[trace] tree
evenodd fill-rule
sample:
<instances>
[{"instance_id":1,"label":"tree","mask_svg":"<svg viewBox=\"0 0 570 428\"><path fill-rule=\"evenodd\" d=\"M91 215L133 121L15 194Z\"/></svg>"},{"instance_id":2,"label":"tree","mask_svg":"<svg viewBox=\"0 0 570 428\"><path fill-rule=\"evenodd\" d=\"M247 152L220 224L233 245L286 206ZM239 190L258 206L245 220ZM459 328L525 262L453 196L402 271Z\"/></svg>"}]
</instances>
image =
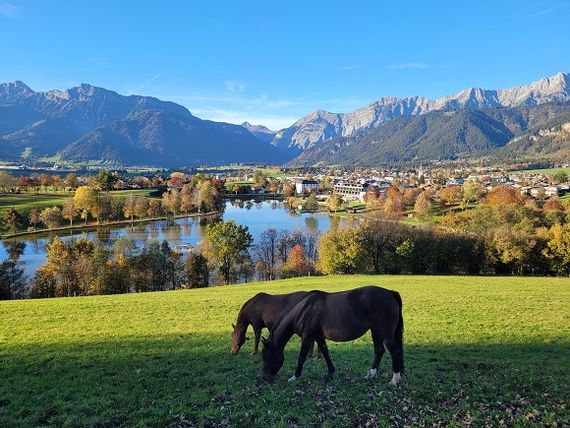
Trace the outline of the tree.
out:
<instances>
[{"instance_id":1,"label":"tree","mask_svg":"<svg viewBox=\"0 0 570 428\"><path fill-rule=\"evenodd\" d=\"M64 182L62 178L59 176L57 175L52 177L52 186L53 190L57 192L64 188Z\"/></svg>"},{"instance_id":2,"label":"tree","mask_svg":"<svg viewBox=\"0 0 570 428\"><path fill-rule=\"evenodd\" d=\"M278 256L277 252L278 238L278 234L276 228L270 228L261 233L257 244L254 249L254 258L257 270L262 280L267 280L271 281L277 277L277 270Z\"/></svg>"},{"instance_id":3,"label":"tree","mask_svg":"<svg viewBox=\"0 0 570 428\"><path fill-rule=\"evenodd\" d=\"M6 260L0 263L0 300L9 300L19 298L24 298L26 282L24 276L24 272L22 269L18 268L15 262L10 260Z\"/></svg>"},{"instance_id":4,"label":"tree","mask_svg":"<svg viewBox=\"0 0 570 428\"><path fill-rule=\"evenodd\" d=\"M159 201L155 199L151 199L149 202L148 211L148 216L151 218L155 218L159 216L161 211L160 203Z\"/></svg>"},{"instance_id":5,"label":"tree","mask_svg":"<svg viewBox=\"0 0 570 428\"><path fill-rule=\"evenodd\" d=\"M180 209L186 213L187 214L193 207L194 206L192 192L190 185L186 184L182 187L182 189L180 193Z\"/></svg>"},{"instance_id":6,"label":"tree","mask_svg":"<svg viewBox=\"0 0 570 428\"><path fill-rule=\"evenodd\" d=\"M105 170L101 170L95 178L95 182L99 188L105 192L108 192L114 188L119 179L117 172Z\"/></svg>"},{"instance_id":7,"label":"tree","mask_svg":"<svg viewBox=\"0 0 570 428\"><path fill-rule=\"evenodd\" d=\"M337 211L341 208L343 201L339 194L333 192L327 199L326 203L328 207L331 212L335 212Z\"/></svg>"},{"instance_id":8,"label":"tree","mask_svg":"<svg viewBox=\"0 0 570 428\"><path fill-rule=\"evenodd\" d=\"M405 206L414 206L415 203L417 198L420 193L420 189L414 187L410 187L405 190L403 197L403 201Z\"/></svg>"},{"instance_id":9,"label":"tree","mask_svg":"<svg viewBox=\"0 0 570 428\"><path fill-rule=\"evenodd\" d=\"M5 210L3 218L4 228L6 230L9 232L14 233L23 227L24 221L23 217L13 208L9 208Z\"/></svg>"},{"instance_id":10,"label":"tree","mask_svg":"<svg viewBox=\"0 0 570 428\"><path fill-rule=\"evenodd\" d=\"M484 192L483 188L477 182L470 180L466 180L463 186L463 195L462 199L464 205L471 203L478 202L481 198L483 196Z\"/></svg>"},{"instance_id":11,"label":"tree","mask_svg":"<svg viewBox=\"0 0 570 428\"><path fill-rule=\"evenodd\" d=\"M559 198L556 196L552 196L544 203L543 208L544 211L562 211L563 209L562 205L560 202Z\"/></svg>"},{"instance_id":12,"label":"tree","mask_svg":"<svg viewBox=\"0 0 570 428\"><path fill-rule=\"evenodd\" d=\"M188 288L196 288L207 287L209 283L209 273L207 259L199 252L191 251L188 255L186 262L186 280Z\"/></svg>"},{"instance_id":13,"label":"tree","mask_svg":"<svg viewBox=\"0 0 570 428\"><path fill-rule=\"evenodd\" d=\"M129 193L125 198L123 206L123 213L124 217L131 220L131 223L134 219L136 202L135 197L133 193ZM163 200L164 198L164 193L163 195Z\"/></svg>"},{"instance_id":14,"label":"tree","mask_svg":"<svg viewBox=\"0 0 570 428\"><path fill-rule=\"evenodd\" d=\"M402 217L403 212L405 208L402 191L398 188L392 185L387 192L387 196L386 200L384 204L384 210L389 217L393 219L398 219Z\"/></svg>"},{"instance_id":15,"label":"tree","mask_svg":"<svg viewBox=\"0 0 570 428\"><path fill-rule=\"evenodd\" d=\"M40 215L40 220L50 229L56 228L60 226L61 222L62 216L61 210L57 207L53 207L49 208L45 208Z\"/></svg>"},{"instance_id":16,"label":"tree","mask_svg":"<svg viewBox=\"0 0 570 428\"><path fill-rule=\"evenodd\" d=\"M312 192L311 192L304 202L303 205L304 210L310 211L314 211L318 210L319 207L318 202L314 193Z\"/></svg>"},{"instance_id":17,"label":"tree","mask_svg":"<svg viewBox=\"0 0 570 428\"><path fill-rule=\"evenodd\" d=\"M253 181L255 185L260 186L265 186L267 181L267 175L258 170L256 170L253 175Z\"/></svg>"},{"instance_id":18,"label":"tree","mask_svg":"<svg viewBox=\"0 0 570 428\"><path fill-rule=\"evenodd\" d=\"M147 216L148 210L148 199L142 196L140 196L135 199L135 203L134 210L136 216L140 219L144 218Z\"/></svg>"},{"instance_id":19,"label":"tree","mask_svg":"<svg viewBox=\"0 0 570 428\"><path fill-rule=\"evenodd\" d=\"M186 174L185 174L181 172L172 172L167 181L167 185L171 188L178 189L182 188L187 179Z\"/></svg>"},{"instance_id":20,"label":"tree","mask_svg":"<svg viewBox=\"0 0 570 428\"><path fill-rule=\"evenodd\" d=\"M211 180L203 180L198 183L197 190L196 205L200 212L204 212L213 211L218 208L218 200L219 194L217 189L213 184Z\"/></svg>"},{"instance_id":21,"label":"tree","mask_svg":"<svg viewBox=\"0 0 570 428\"><path fill-rule=\"evenodd\" d=\"M418 197L415 203L414 208L417 217L422 219L427 217L430 215L432 208L432 204L431 199L428 193L424 190Z\"/></svg>"},{"instance_id":22,"label":"tree","mask_svg":"<svg viewBox=\"0 0 570 428\"><path fill-rule=\"evenodd\" d=\"M9 173L5 171L0 171L0 189L2 189L2 193L7 193L7 191L11 190L15 184L15 180L13 176Z\"/></svg>"},{"instance_id":23,"label":"tree","mask_svg":"<svg viewBox=\"0 0 570 428\"><path fill-rule=\"evenodd\" d=\"M337 231L330 230L320 238L318 245L318 266L321 271L327 274L350 274L354 273L358 270L362 258L363 250L360 241L358 232L353 229L342 229Z\"/></svg>"},{"instance_id":24,"label":"tree","mask_svg":"<svg viewBox=\"0 0 570 428\"><path fill-rule=\"evenodd\" d=\"M180 208L180 193L176 188L168 192L164 192L162 196L162 208L166 213L171 212L175 217Z\"/></svg>"},{"instance_id":25,"label":"tree","mask_svg":"<svg viewBox=\"0 0 570 428\"><path fill-rule=\"evenodd\" d=\"M283 196L287 198L294 196L295 192L295 186L291 183L285 183L283 186Z\"/></svg>"},{"instance_id":26,"label":"tree","mask_svg":"<svg viewBox=\"0 0 570 428\"><path fill-rule=\"evenodd\" d=\"M32 209L31 209L28 216L30 226L31 224L34 229L38 228L37 227L37 224L41 222L40 215L40 211L34 208Z\"/></svg>"},{"instance_id":27,"label":"tree","mask_svg":"<svg viewBox=\"0 0 570 428\"><path fill-rule=\"evenodd\" d=\"M65 180L65 184L66 188L69 188L73 190L77 188L78 187L78 183L77 174L72 172L66 176Z\"/></svg>"},{"instance_id":28,"label":"tree","mask_svg":"<svg viewBox=\"0 0 570 428\"><path fill-rule=\"evenodd\" d=\"M492 189L486 196L485 203L490 206L507 205L515 204L518 205L524 205L525 201L525 197L516 189L512 187L504 185L499 185Z\"/></svg>"},{"instance_id":29,"label":"tree","mask_svg":"<svg viewBox=\"0 0 570 428\"><path fill-rule=\"evenodd\" d=\"M47 266L48 265L44 265L39 267L35 274L34 278L32 282L31 293L31 298L47 298L56 297L56 291L57 283L54 271Z\"/></svg>"},{"instance_id":30,"label":"tree","mask_svg":"<svg viewBox=\"0 0 570 428\"><path fill-rule=\"evenodd\" d=\"M437 191L436 195L444 205L452 205L458 203L462 198L463 194L461 186L449 185L451 186L446 186Z\"/></svg>"},{"instance_id":31,"label":"tree","mask_svg":"<svg viewBox=\"0 0 570 428\"><path fill-rule=\"evenodd\" d=\"M47 195L48 189L48 187L53 184L53 179L51 175L47 174L40 174L39 177L39 182L42 188L43 187L44 189L44 191Z\"/></svg>"},{"instance_id":32,"label":"tree","mask_svg":"<svg viewBox=\"0 0 570 428\"><path fill-rule=\"evenodd\" d=\"M237 225L233 220L227 221L221 220L207 226L203 243L203 251L207 258L218 266L222 278L225 284L230 284L236 279L234 273L237 266L250 256L248 251L254 241L247 226Z\"/></svg>"},{"instance_id":33,"label":"tree","mask_svg":"<svg viewBox=\"0 0 570 428\"><path fill-rule=\"evenodd\" d=\"M291 250L288 255L287 260L283 267L282 274L284 278L304 276L308 275L310 271L310 266L306 258L305 253L302 246L297 243Z\"/></svg>"},{"instance_id":34,"label":"tree","mask_svg":"<svg viewBox=\"0 0 570 428\"><path fill-rule=\"evenodd\" d=\"M73 199L74 205L77 210L81 211L81 217L85 219L85 223L87 224L89 213L91 213L93 217L97 217L97 194L94 189L88 186L81 186L76 189Z\"/></svg>"},{"instance_id":35,"label":"tree","mask_svg":"<svg viewBox=\"0 0 570 428\"><path fill-rule=\"evenodd\" d=\"M561 224L556 224L548 231L546 248L543 249L543 255L549 260L553 270L560 275L564 274L569 275L570 273L570 224L560 225Z\"/></svg>"}]
</instances>

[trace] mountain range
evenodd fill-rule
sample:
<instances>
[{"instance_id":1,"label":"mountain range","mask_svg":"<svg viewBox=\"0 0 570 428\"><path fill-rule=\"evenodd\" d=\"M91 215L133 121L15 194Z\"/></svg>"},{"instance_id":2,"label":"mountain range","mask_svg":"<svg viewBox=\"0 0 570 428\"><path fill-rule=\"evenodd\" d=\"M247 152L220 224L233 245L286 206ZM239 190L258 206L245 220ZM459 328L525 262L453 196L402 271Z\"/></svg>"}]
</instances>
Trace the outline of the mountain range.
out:
<instances>
[{"instance_id":1,"label":"mountain range","mask_svg":"<svg viewBox=\"0 0 570 428\"><path fill-rule=\"evenodd\" d=\"M84 84L65 91L53 90L45 92L35 92L22 82L0 84L0 157L9 160L26 160L46 157L77 162L93 160L111 164L173 166L246 162L279 163L288 159L279 149L257 138L242 126L199 119L193 115L183 106L151 97L137 96L124 96L112 91Z\"/></svg>"},{"instance_id":2,"label":"mountain range","mask_svg":"<svg viewBox=\"0 0 570 428\"><path fill-rule=\"evenodd\" d=\"M276 146L289 150L296 155L311 147L339 137L350 137L378 127L389 121L402 117L419 116L435 110L455 110L459 109L476 110L505 107L513 107L542 104L552 102L563 102L570 101L570 75L566 73L558 73L552 77L539 80L528 85L496 90L486 90L478 88L468 88L454 95L447 96L434 100L419 96L401 98L385 97L367 106L348 113L334 113L318 110L300 119L290 127L278 132L272 142Z\"/></svg>"},{"instance_id":3,"label":"mountain range","mask_svg":"<svg viewBox=\"0 0 570 428\"><path fill-rule=\"evenodd\" d=\"M418 96L402 98L385 97L367 106L348 113L334 113L318 110L300 119L291 126L275 132L261 125L253 125L247 122L239 125L203 120L194 116L184 106L145 96L124 96L112 91L85 84L64 91L56 90L36 92L20 81L0 85L0 158L13 161L31 161L39 159L59 160L75 162L98 161L104 164L175 166L208 164L217 165L235 162L304 165L329 164L361 165L432 161L484 156L497 160L528 156L564 158L568 154L570 142L570 76L566 73L559 73L524 86L494 90L472 88L434 100Z\"/></svg>"}]
</instances>

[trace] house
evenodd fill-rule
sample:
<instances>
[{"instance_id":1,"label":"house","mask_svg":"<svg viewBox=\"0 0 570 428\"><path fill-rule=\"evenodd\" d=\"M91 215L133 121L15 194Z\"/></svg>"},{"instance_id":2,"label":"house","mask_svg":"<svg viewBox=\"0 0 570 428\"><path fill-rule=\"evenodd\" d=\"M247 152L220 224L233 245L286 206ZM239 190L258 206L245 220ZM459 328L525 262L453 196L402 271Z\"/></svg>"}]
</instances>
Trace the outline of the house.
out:
<instances>
[{"instance_id":1,"label":"house","mask_svg":"<svg viewBox=\"0 0 570 428\"><path fill-rule=\"evenodd\" d=\"M303 194L311 192L317 190L319 186L318 182L317 182L313 180L304 179L300 180L297 180L295 184L296 193L299 194Z\"/></svg>"}]
</instances>

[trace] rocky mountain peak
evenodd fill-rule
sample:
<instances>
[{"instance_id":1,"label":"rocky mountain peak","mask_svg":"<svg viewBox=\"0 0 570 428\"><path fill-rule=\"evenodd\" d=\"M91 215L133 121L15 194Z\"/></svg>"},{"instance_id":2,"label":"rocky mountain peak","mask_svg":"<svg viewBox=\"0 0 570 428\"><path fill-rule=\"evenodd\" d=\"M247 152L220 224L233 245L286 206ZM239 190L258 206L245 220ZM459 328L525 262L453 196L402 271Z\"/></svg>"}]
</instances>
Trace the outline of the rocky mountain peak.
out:
<instances>
[{"instance_id":1,"label":"rocky mountain peak","mask_svg":"<svg viewBox=\"0 0 570 428\"><path fill-rule=\"evenodd\" d=\"M17 81L6 83L0 84L0 101L16 101L30 96L36 93L23 82L18 80Z\"/></svg>"}]
</instances>

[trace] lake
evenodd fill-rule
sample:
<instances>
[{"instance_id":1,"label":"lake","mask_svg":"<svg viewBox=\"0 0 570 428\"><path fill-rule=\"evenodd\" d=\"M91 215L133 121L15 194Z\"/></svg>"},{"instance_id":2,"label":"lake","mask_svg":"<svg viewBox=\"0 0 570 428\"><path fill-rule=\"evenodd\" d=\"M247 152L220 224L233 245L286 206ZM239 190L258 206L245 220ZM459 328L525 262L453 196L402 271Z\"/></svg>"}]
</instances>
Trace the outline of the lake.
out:
<instances>
[{"instance_id":1,"label":"lake","mask_svg":"<svg viewBox=\"0 0 570 428\"><path fill-rule=\"evenodd\" d=\"M25 246L20 262L24 268L27 275L32 276L35 272L46 260L46 245L56 236L63 240L85 237L106 245L111 246L120 237L131 237L139 246L144 242L154 239L161 241L166 240L173 248L177 245L187 244L194 246L202 240L206 225L214 219L211 217L191 217L187 218L179 218L173 221L162 220L130 225L112 226L101 226L88 231L70 230L3 240L0 249L0 260L7 259L9 246L17 242L23 242ZM298 213L287 210L280 201L272 200L258 201L226 201L225 210L222 216L223 220L233 220L238 224L247 226L254 239L254 245L261 233L272 227L277 229L300 230L304 232L324 232L330 228L331 222L340 221L339 217L333 217L322 214Z\"/></svg>"}]
</instances>

